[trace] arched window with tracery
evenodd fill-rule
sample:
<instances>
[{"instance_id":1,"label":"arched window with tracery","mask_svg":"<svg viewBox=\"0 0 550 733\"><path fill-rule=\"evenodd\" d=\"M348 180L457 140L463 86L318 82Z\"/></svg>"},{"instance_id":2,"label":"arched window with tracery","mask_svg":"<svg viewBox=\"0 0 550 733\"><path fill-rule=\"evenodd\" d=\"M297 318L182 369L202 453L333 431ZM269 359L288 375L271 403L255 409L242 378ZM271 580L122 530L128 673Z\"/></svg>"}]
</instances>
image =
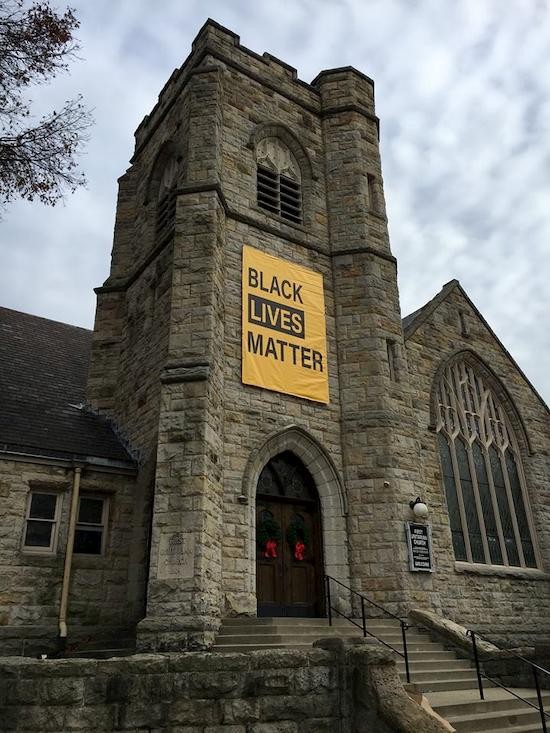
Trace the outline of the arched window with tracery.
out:
<instances>
[{"instance_id":1,"label":"arched window with tracery","mask_svg":"<svg viewBox=\"0 0 550 733\"><path fill-rule=\"evenodd\" d=\"M258 206L282 218L295 223L302 223L302 206L301 173L297 160L283 141L276 137L265 137L256 145L257 181L257 202Z\"/></svg>"},{"instance_id":2,"label":"arched window with tracery","mask_svg":"<svg viewBox=\"0 0 550 733\"><path fill-rule=\"evenodd\" d=\"M437 388L437 432L443 479L448 508L454 553L457 560L485 564L534 568L538 567L537 551L535 546L532 520L518 445L511 423L500 400L475 367L464 358L448 365L441 375Z\"/></svg>"}]
</instances>

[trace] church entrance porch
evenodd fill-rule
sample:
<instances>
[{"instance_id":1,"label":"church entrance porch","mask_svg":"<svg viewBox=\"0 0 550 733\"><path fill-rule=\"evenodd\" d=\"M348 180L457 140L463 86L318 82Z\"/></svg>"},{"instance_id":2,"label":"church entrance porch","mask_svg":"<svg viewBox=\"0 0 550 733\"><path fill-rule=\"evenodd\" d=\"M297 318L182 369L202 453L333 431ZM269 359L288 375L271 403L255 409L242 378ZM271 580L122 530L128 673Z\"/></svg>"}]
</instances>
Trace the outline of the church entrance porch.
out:
<instances>
[{"instance_id":1,"label":"church entrance porch","mask_svg":"<svg viewBox=\"0 0 550 733\"><path fill-rule=\"evenodd\" d=\"M270 460L261 472L258 482L256 497L256 572L257 610L258 616L286 617L312 617L324 615L323 579L323 559L321 535L319 501L313 478L301 461L291 451L284 451Z\"/></svg>"}]
</instances>

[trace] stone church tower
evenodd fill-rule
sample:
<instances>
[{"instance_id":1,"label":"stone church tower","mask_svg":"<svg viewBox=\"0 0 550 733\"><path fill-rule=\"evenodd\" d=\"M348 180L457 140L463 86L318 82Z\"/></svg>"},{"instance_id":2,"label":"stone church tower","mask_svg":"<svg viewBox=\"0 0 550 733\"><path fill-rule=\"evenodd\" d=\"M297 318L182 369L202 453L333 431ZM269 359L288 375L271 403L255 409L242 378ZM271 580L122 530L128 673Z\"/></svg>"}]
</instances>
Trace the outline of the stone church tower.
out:
<instances>
[{"instance_id":1,"label":"stone church tower","mask_svg":"<svg viewBox=\"0 0 550 733\"><path fill-rule=\"evenodd\" d=\"M372 80L351 67L322 71L310 85L298 79L294 68L268 54L261 56L241 46L237 35L208 20L194 41L191 55L166 83L153 110L138 127L131 167L121 176L110 277L97 291L98 299L88 391L88 402L114 420L140 460L134 505L133 565L128 579L145 618L137 625L140 649L195 648L211 642L223 617L240 614L325 615L324 574L403 614L413 605L442 609L441 589L431 574L410 573L404 523L412 518L409 501L430 491L430 481L420 457L422 446L405 348L396 274L388 236ZM326 325L326 360L322 372L328 376L328 402L243 382L244 247L315 275L322 284ZM350 604L345 587L335 585L336 604ZM262 302L281 304L271 289ZM151 517L149 528L138 518ZM306 351L302 366L310 367Z\"/></svg>"}]
</instances>

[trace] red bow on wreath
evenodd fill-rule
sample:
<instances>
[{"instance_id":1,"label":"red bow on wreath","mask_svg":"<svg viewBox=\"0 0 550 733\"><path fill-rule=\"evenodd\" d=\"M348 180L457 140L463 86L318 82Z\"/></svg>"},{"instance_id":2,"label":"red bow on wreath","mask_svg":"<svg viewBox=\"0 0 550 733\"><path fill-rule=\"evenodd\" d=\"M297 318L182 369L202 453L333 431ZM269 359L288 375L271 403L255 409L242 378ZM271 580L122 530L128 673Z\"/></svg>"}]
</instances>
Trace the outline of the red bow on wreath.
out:
<instances>
[{"instance_id":1,"label":"red bow on wreath","mask_svg":"<svg viewBox=\"0 0 550 733\"><path fill-rule=\"evenodd\" d=\"M294 550L294 556L296 560L301 561L305 560L304 556L306 545L301 540L297 540Z\"/></svg>"},{"instance_id":2,"label":"red bow on wreath","mask_svg":"<svg viewBox=\"0 0 550 733\"><path fill-rule=\"evenodd\" d=\"M263 552L265 558L277 558L277 541L273 539L270 539L266 541L264 549L264 554Z\"/></svg>"}]
</instances>

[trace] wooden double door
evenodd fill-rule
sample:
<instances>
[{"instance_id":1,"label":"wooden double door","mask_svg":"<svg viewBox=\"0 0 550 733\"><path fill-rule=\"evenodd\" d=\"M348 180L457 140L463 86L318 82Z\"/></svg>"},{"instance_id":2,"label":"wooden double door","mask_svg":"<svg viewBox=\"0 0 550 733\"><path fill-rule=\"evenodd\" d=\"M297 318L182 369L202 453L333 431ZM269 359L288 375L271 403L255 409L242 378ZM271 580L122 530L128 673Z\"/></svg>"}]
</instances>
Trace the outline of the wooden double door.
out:
<instances>
[{"instance_id":1,"label":"wooden double door","mask_svg":"<svg viewBox=\"0 0 550 733\"><path fill-rule=\"evenodd\" d=\"M305 617L320 616L324 613L323 590L323 564L318 500L312 478L300 462L292 454L284 453L269 463L260 477L256 501L257 569L256 578L257 588L258 616L282 616Z\"/></svg>"}]
</instances>

